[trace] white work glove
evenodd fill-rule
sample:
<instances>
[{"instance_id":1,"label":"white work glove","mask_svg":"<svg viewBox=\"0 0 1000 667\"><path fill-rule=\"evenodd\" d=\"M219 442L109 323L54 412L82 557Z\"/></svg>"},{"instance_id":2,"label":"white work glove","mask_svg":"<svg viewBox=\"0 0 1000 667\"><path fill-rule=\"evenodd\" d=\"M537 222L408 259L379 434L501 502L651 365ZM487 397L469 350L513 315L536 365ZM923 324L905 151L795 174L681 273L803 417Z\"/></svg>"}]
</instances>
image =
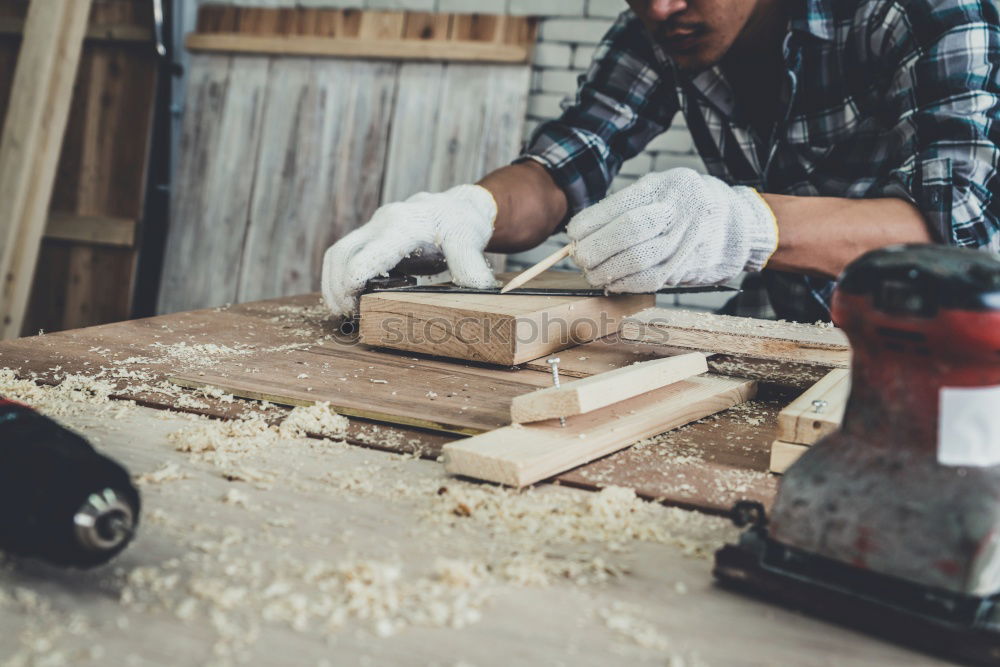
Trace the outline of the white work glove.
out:
<instances>
[{"instance_id":1,"label":"white work glove","mask_svg":"<svg viewBox=\"0 0 1000 667\"><path fill-rule=\"evenodd\" d=\"M684 168L676 168L665 172L649 174L637 182L576 215L565 230L574 243L572 256L592 285L605 288L611 292L640 293L653 292L667 286L714 285L733 279L744 271L760 271L778 245L777 223L772 210L756 191L748 187L728 185L719 179Z\"/></svg>"},{"instance_id":2,"label":"white work glove","mask_svg":"<svg viewBox=\"0 0 1000 667\"><path fill-rule=\"evenodd\" d=\"M322 292L327 304L336 315L348 316L355 311L359 294L368 280L380 275L384 275L414 251L431 246L442 251L454 282L460 286L485 289L496 286L496 280L483 252L492 234L497 211L495 199L489 191L479 185L460 185L440 194L419 193L400 203L392 203L379 208L368 223L353 231L328 249L324 257L322 276Z\"/></svg>"}]
</instances>

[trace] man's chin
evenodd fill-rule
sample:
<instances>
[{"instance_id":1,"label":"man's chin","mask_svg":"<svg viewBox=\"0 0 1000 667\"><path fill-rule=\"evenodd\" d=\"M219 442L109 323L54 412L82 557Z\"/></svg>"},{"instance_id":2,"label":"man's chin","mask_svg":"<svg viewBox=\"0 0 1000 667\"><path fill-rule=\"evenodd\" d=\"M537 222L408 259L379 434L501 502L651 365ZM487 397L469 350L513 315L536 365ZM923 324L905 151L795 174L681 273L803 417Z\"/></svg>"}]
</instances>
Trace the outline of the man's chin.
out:
<instances>
[{"instance_id":1,"label":"man's chin","mask_svg":"<svg viewBox=\"0 0 1000 667\"><path fill-rule=\"evenodd\" d=\"M674 64L677 70L685 74L694 75L712 68L719 61L708 54L702 53L671 53L667 50L667 55Z\"/></svg>"}]
</instances>

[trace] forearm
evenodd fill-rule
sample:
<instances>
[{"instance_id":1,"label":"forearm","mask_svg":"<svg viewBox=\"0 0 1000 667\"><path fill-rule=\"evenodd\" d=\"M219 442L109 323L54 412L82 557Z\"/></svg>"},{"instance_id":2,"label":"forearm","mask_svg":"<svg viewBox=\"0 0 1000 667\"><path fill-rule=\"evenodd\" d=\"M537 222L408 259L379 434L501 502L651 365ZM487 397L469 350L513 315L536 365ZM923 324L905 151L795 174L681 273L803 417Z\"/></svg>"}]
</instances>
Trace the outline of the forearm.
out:
<instances>
[{"instance_id":1,"label":"forearm","mask_svg":"<svg viewBox=\"0 0 1000 667\"><path fill-rule=\"evenodd\" d=\"M868 251L897 243L929 243L933 241L924 218L918 209L905 200L893 198L865 199L853 199L830 197L810 197L763 194L765 200L773 210L778 221L779 235L778 247L768 263L767 268L832 278L838 276L845 266Z\"/></svg>"},{"instance_id":2,"label":"forearm","mask_svg":"<svg viewBox=\"0 0 1000 667\"><path fill-rule=\"evenodd\" d=\"M493 235L486 250L493 252L516 252L529 249L538 245L551 235L567 214L568 206L565 194L555 183L543 166L533 161L526 161L496 170L482 179L479 184L491 192L496 200L498 209Z\"/></svg>"}]
</instances>

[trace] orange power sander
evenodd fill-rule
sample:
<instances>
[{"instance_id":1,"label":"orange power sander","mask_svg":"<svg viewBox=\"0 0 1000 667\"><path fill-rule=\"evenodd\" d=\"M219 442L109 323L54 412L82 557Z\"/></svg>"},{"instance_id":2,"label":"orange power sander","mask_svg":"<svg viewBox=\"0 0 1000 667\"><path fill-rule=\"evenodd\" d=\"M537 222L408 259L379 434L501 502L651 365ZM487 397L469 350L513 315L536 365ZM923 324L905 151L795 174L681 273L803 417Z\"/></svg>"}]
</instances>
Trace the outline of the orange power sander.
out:
<instances>
[{"instance_id":1,"label":"orange power sander","mask_svg":"<svg viewBox=\"0 0 1000 667\"><path fill-rule=\"evenodd\" d=\"M1000 664L1000 260L983 252L936 246L894 246L866 254L844 270L832 303L833 319L848 335L853 349L852 386L841 428L815 444L785 474L769 517L759 503L741 502L732 511L737 525L751 525L736 545L729 545L717 552L714 573L723 585L754 593L917 648L973 663Z\"/></svg>"}]
</instances>

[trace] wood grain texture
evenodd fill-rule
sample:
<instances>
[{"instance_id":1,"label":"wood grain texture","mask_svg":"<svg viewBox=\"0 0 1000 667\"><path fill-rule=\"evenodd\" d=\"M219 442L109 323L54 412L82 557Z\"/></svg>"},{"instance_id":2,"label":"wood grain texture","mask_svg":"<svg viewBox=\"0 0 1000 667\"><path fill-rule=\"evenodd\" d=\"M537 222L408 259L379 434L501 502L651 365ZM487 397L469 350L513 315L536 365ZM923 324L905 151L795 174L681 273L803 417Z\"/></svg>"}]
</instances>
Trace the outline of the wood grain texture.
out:
<instances>
[{"instance_id":1,"label":"wood grain texture","mask_svg":"<svg viewBox=\"0 0 1000 667\"><path fill-rule=\"evenodd\" d=\"M621 326L621 337L627 340L700 350L706 352L836 367L848 367L850 359L849 343L843 332L832 327L772 321L671 309L653 308L626 319Z\"/></svg>"},{"instance_id":2,"label":"wood grain texture","mask_svg":"<svg viewBox=\"0 0 1000 667\"><path fill-rule=\"evenodd\" d=\"M130 248L135 245L137 221L132 219L97 216L82 216L65 213L52 213L45 230L45 238L51 240L68 241L82 243L125 247Z\"/></svg>"},{"instance_id":3,"label":"wood grain texture","mask_svg":"<svg viewBox=\"0 0 1000 667\"><path fill-rule=\"evenodd\" d=\"M563 429L557 420L504 428L444 446L445 468L449 473L503 484L519 488L550 477L626 447L638 440L661 433L741 403L753 397L757 386L751 381L720 376L706 375L685 380L590 413L570 418Z\"/></svg>"},{"instance_id":4,"label":"wood grain texture","mask_svg":"<svg viewBox=\"0 0 1000 667\"><path fill-rule=\"evenodd\" d=\"M650 305L654 300L653 295L634 295L607 297L579 297L382 292L363 295L360 303L361 319L359 338L367 345L508 366L536 359L553 352L614 333L623 318ZM577 275L569 280L582 280Z\"/></svg>"},{"instance_id":5,"label":"wood grain texture","mask_svg":"<svg viewBox=\"0 0 1000 667\"><path fill-rule=\"evenodd\" d=\"M846 369L835 369L810 388L778 414L778 439L790 443L810 445L832 432L840 428L850 391L851 383L850 371ZM818 406L815 402L822 402Z\"/></svg>"},{"instance_id":6,"label":"wood grain texture","mask_svg":"<svg viewBox=\"0 0 1000 667\"><path fill-rule=\"evenodd\" d=\"M396 100L382 191L382 204L404 200L419 192L440 192L458 184L475 182L484 175L508 163L517 152L522 136L530 86L530 69L525 67L497 65L493 66L403 62L400 67ZM487 254L495 271L504 270L505 255Z\"/></svg>"},{"instance_id":7,"label":"wood grain texture","mask_svg":"<svg viewBox=\"0 0 1000 667\"><path fill-rule=\"evenodd\" d=\"M266 58L242 57L238 63L226 56L198 54L192 58L185 114L182 124L178 164L171 202L170 226L158 306L162 313L233 303L237 298L241 264L252 196L253 177L261 134L270 62Z\"/></svg>"},{"instance_id":8,"label":"wood grain texture","mask_svg":"<svg viewBox=\"0 0 1000 667\"><path fill-rule=\"evenodd\" d=\"M247 7L223 7L203 6L199 13L197 31L187 36L186 47L194 51L213 51L283 55L363 58L374 59L495 62L525 64L530 63L535 40L536 20L528 17L450 14L430 14L423 12L341 10L333 9L297 9L293 10Z\"/></svg>"},{"instance_id":9,"label":"wood grain texture","mask_svg":"<svg viewBox=\"0 0 1000 667\"><path fill-rule=\"evenodd\" d=\"M296 375L322 368L325 352L337 326L323 313L317 293L209 310L188 312L49 334L0 343L0 365L44 383L59 383L66 374L94 375L100 369L120 364L140 374L141 379L104 377L116 386L113 397L135 400L147 405L222 418L238 417L251 409L275 420L284 416L282 409L250 405L239 399L229 402L202 395L169 393L156 389L169 375L184 374L200 379L199 372L228 373L244 378L261 360L277 360L295 350L307 355L297 360L310 363L289 380L294 383L306 382ZM740 499L749 498L770 505L776 489L775 477L767 473L770 444L774 440L777 412L788 404L798 392L766 383L754 401L674 430L643 446L629 448L558 476L561 483L593 489L611 485L631 488L644 498L724 514ZM348 438L353 444L435 459L452 435L427 430L377 424L352 418ZM547 367L531 376L469 363L430 360L425 357L354 347L354 351L369 354L350 369L357 374L383 355L437 365L427 372L434 377L447 376L450 370L501 373L499 379L525 381L524 393L551 382ZM218 346L244 352L209 365L184 362L169 352L179 346ZM435 419L441 395L450 402L461 399L440 394L433 402L427 397L423 417ZM626 345L621 358L633 358L630 348L654 349L659 353L665 348L635 344L599 344L611 347ZM560 353L563 358L589 355L590 343L577 355L569 351ZM500 405L508 418L510 405ZM532 376L538 384L527 385Z\"/></svg>"},{"instance_id":10,"label":"wood grain texture","mask_svg":"<svg viewBox=\"0 0 1000 667\"><path fill-rule=\"evenodd\" d=\"M328 246L369 219L377 208L388 140L398 66L388 63L301 59L277 59L272 62L265 95L268 101L262 122L245 241L241 256L236 300L249 301L312 291L321 272L323 253Z\"/></svg>"},{"instance_id":11,"label":"wood grain texture","mask_svg":"<svg viewBox=\"0 0 1000 667\"><path fill-rule=\"evenodd\" d=\"M72 93L91 4L90 0L71 3L51 2L33 2L29 7L0 144L0 201L4 202L5 214L0 221L0 279L4 280L0 293L0 339L20 336L28 305L32 280L47 219L60 150L68 118Z\"/></svg>"},{"instance_id":12,"label":"wood grain texture","mask_svg":"<svg viewBox=\"0 0 1000 667\"><path fill-rule=\"evenodd\" d=\"M514 423L524 423L587 413L708 371L705 355L696 352L662 359L643 362L562 384L560 387L549 387L513 398L511 406L511 418Z\"/></svg>"},{"instance_id":13,"label":"wood grain texture","mask_svg":"<svg viewBox=\"0 0 1000 667\"><path fill-rule=\"evenodd\" d=\"M254 373L230 366L193 373L170 375L171 382L190 388L213 387L240 397L291 406L328 402L338 413L375 421L462 435L475 435L510 424L510 402L516 396L528 392L549 381L545 375L534 371L505 372L499 369L484 373L482 369L365 350L357 351L347 346L327 347L323 353L285 354L273 360L261 360L253 364ZM304 370L317 368L306 378L298 379Z\"/></svg>"},{"instance_id":14,"label":"wood grain texture","mask_svg":"<svg viewBox=\"0 0 1000 667\"><path fill-rule=\"evenodd\" d=\"M325 248L368 220L379 204L403 200L420 191L441 191L461 183L472 182L515 157L520 143L530 81L529 66L394 63L320 58L271 58L229 57L201 54L194 57L182 139L178 181L174 187L170 237L158 310L170 312L317 290ZM205 30L243 30L258 33L292 29L282 15L230 8L209 12ZM247 98L236 118L224 120L236 73L266 62L263 83L254 76L254 98ZM324 23L319 15L307 14L307 30L355 31L354 13L344 11L334 23ZM430 16L425 16L412 29L442 29ZM225 135L226 125L243 124L242 136ZM234 156L243 166L237 170L221 153ZM502 268L502 256L490 257L495 269ZM260 119L251 123L248 116L254 108Z\"/></svg>"},{"instance_id":15,"label":"wood grain texture","mask_svg":"<svg viewBox=\"0 0 1000 667\"><path fill-rule=\"evenodd\" d=\"M120 0L101 0L92 6L61 150L47 224L37 264L46 271L36 272L22 334L64 329L73 325L89 325L125 319L131 312L135 252L121 252L135 238L143 206L153 95L158 65L151 46L151 4ZM0 31L0 119L4 114L20 38L12 33L5 35ZM8 2L0 6L0 18L15 27L23 25L27 2ZM70 261L76 266L93 266L97 274L85 277L86 289L70 281ZM90 312L92 319L82 321L74 312ZM73 313L66 310L66 303L74 303Z\"/></svg>"},{"instance_id":16,"label":"wood grain texture","mask_svg":"<svg viewBox=\"0 0 1000 667\"><path fill-rule=\"evenodd\" d=\"M772 473L781 474L785 473L789 467L808 450L808 446L800 444L786 442L781 440L775 440L772 444L770 458L769 468Z\"/></svg>"}]
</instances>

